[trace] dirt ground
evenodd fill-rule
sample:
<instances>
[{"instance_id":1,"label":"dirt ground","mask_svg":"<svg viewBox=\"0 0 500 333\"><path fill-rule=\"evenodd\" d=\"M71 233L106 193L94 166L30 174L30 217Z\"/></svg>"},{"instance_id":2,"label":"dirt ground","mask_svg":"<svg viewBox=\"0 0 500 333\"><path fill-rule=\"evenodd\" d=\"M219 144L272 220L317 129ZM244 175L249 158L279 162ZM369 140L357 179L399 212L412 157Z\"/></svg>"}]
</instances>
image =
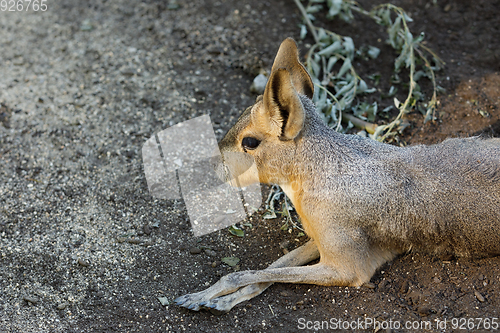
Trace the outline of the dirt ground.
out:
<instances>
[{"instance_id":1,"label":"dirt ground","mask_svg":"<svg viewBox=\"0 0 500 333\"><path fill-rule=\"evenodd\" d=\"M171 303L178 296L203 289L234 270L262 269L282 255L307 240L294 229L282 231L283 219L261 220L262 211L252 216L242 238L230 235L227 229L197 238L192 236L184 202L156 200L149 195L142 166L141 149L147 139L169 126L209 112L219 139L243 109L255 100L248 87L260 69L269 69L280 42L288 35L298 40L300 15L292 0L263 1L247 0L154 1L50 0L46 12L0 12L0 332L293 332L312 329L316 321L353 321L369 319L394 323L392 328L382 327L382 331L415 331L420 324L424 331L458 331L451 324L479 325L477 318L500 318L500 257L477 260L433 257L415 253L405 255L384 266L365 288L348 288L277 284L258 297L237 306L229 313L218 317L208 312L190 312ZM393 0L413 17L412 31L425 31L427 43L447 64L437 75L438 84L447 90L439 96L438 122L424 124L418 113L408 115L412 125L401 138L407 144L436 143L447 137L481 134L500 136L500 1ZM384 32L367 19L359 18L352 24L328 22L328 29L353 37L356 46L375 44L383 50L375 62L355 64L362 76L381 73L380 89L388 89L393 53L384 43ZM241 259L237 267L229 267L219 261L230 255ZM359 1L366 8L383 1ZM304 54L310 38L299 44ZM396 323L415 325L412 329L397 327ZM165 297L170 304L163 306L157 297ZM384 106L393 102L388 99L378 101Z\"/></svg>"}]
</instances>

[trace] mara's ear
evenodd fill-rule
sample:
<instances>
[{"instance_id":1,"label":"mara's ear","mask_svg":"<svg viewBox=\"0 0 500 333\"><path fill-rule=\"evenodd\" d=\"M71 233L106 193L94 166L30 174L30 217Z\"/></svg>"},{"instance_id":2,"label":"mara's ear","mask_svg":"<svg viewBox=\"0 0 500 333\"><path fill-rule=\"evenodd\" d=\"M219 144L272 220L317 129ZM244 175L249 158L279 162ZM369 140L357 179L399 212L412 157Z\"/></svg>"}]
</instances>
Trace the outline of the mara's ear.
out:
<instances>
[{"instance_id":1,"label":"mara's ear","mask_svg":"<svg viewBox=\"0 0 500 333\"><path fill-rule=\"evenodd\" d=\"M274 61L272 68L271 73L280 68L285 68L290 74L293 85L295 89L298 93L306 96L311 99L312 99L314 91L314 85L305 67L299 62L299 53L295 41L291 38L287 38L281 44Z\"/></svg>"},{"instance_id":2,"label":"mara's ear","mask_svg":"<svg viewBox=\"0 0 500 333\"><path fill-rule=\"evenodd\" d=\"M263 106L257 116L259 119L259 123L271 133L278 136L282 140L292 140L301 132L305 118L305 112L302 104L292 82L291 76L287 69L283 68L278 68L272 72L265 89L263 97Z\"/></svg>"}]
</instances>

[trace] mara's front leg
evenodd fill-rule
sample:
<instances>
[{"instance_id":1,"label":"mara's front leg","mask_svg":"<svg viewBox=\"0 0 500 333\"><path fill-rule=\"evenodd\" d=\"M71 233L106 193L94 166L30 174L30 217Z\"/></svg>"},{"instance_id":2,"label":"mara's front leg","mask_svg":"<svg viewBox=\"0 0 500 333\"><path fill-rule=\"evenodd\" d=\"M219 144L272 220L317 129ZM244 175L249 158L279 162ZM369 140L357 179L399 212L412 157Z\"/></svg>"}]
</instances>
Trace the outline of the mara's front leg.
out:
<instances>
[{"instance_id":1,"label":"mara's front leg","mask_svg":"<svg viewBox=\"0 0 500 333\"><path fill-rule=\"evenodd\" d=\"M201 292L185 295L178 298L174 301L179 305L197 311L201 308L206 308L215 313L226 312L236 305L244 301L252 298L260 294L271 285L274 281L263 282L246 285L243 288L230 286L230 284L220 282L228 276L226 276L213 286ZM294 266L301 266L319 258L319 252L314 242L311 240L305 244L280 258L268 267L265 271L270 269Z\"/></svg>"}]
</instances>

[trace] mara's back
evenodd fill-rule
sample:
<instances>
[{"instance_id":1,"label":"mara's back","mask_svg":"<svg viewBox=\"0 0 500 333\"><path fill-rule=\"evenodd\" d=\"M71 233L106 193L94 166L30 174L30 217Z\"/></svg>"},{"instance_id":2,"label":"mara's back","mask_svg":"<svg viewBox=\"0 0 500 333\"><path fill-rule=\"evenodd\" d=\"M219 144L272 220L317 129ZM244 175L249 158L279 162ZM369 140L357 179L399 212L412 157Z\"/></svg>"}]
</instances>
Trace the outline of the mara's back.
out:
<instances>
[{"instance_id":1,"label":"mara's back","mask_svg":"<svg viewBox=\"0 0 500 333\"><path fill-rule=\"evenodd\" d=\"M487 255L500 254L500 139L466 138L468 139L449 139L437 145L408 147L396 150L391 154L380 157L374 157L386 183L380 185L381 191L376 200L378 218L372 215L378 228L373 228L375 237L379 239L376 234L385 231L385 240L404 249L416 248L439 253L452 253L458 255Z\"/></svg>"}]
</instances>

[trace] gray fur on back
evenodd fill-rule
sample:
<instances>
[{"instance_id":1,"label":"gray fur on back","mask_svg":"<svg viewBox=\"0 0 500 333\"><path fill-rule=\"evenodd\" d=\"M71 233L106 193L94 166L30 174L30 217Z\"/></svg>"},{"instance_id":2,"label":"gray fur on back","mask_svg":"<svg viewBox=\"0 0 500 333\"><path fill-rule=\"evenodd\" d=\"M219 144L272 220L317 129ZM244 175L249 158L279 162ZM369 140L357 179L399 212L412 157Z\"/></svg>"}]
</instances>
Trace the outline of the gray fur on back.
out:
<instances>
[{"instance_id":1,"label":"gray fur on back","mask_svg":"<svg viewBox=\"0 0 500 333\"><path fill-rule=\"evenodd\" d=\"M297 170L297 174L310 172L322 176L306 180L305 187L310 195L322 200L327 198L329 214L345 226L356 226L362 229L372 244L402 252L415 248L431 252L461 255L487 255L500 254L500 139L467 138L448 139L439 144L427 146L396 147L354 135L345 135L335 132L323 124L310 101L305 98L300 98L306 110L306 125L298 142L296 156L308 156L309 164L297 163L308 170ZM316 156L325 156L319 161Z\"/></svg>"}]
</instances>

